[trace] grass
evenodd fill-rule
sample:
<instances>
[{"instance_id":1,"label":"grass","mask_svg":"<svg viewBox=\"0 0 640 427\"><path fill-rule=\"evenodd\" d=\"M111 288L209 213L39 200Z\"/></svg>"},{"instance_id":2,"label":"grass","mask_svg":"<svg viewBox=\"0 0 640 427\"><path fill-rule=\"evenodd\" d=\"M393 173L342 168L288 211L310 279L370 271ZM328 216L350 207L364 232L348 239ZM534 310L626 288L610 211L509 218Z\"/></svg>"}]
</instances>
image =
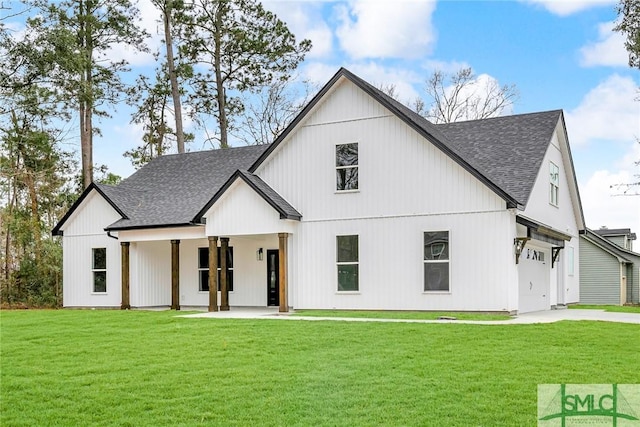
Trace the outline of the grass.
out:
<instances>
[{"instance_id":1,"label":"grass","mask_svg":"<svg viewBox=\"0 0 640 427\"><path fill-rule=\"evenodd\" d=\"M640 313L640 305L628 306L604 305L589 305L577 304L567 306L571 309L594 309L603 310L609 312L615 312L636 313Z\"/></svg>"},{"instance_id":2,"label":"grass","mask_svg":"<svg viewBox=\"0 0 640 427\"><path fill-rule=\"evenodd\" d=\"M512 318L506 314L492 314L464 312L432 312L410 311L360 311L338 310L296 310L293 316L325 317L354 318L409 319L414 320L436 320L442 316L451 317L461 320L485 320L489 321L500 320L508 320Z\"/></svg>"},{"instance_id":3,"label":"grass","mask_svg":"<svg viewBox=\"0 0 640 427\"><path fill-rule=\"evenodd\" d=\"M0 395L2 406L0 426L57 426L80 425L105 426L251 426L352 426L357 425L536 426L537 383L640 383L636 342L638 337L638 325L603 322L566 322L538 325L489 325L215 319L176 318L174 312L75 310L43 311L0 311Z\"/></svg>"}]
</instances>

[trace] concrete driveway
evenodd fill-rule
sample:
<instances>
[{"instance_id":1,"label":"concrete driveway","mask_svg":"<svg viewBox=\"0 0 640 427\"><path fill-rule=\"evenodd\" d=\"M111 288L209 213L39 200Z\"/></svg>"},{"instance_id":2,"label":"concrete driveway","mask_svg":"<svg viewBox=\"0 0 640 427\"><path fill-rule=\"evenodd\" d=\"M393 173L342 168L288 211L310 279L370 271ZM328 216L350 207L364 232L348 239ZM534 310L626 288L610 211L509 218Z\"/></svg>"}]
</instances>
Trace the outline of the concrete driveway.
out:
<instances>
[{"instance_id":1,"label":"concrete driveway","mask_svg":"<svg viewBox=\"0 0 640 427\"><path fill-rule=\"evenodd\" d=\"M603 310L579 309L570 309L554 310L526 313L515 316L511 319L500 321L441 320L394 319L362 318L355 318L292 316L291 313L279 313L277 308L232 307L230 311L206 312L179 316L192 318L261 319L294 320L303 321L317 321L321 320L330 321L373 322L422 323L459 323L493 325L551 323L566 320L578 321L582 320L616 322L623 323L640 324L640 313L629 313L607 312Z\"/></svg>"}]
</instances>

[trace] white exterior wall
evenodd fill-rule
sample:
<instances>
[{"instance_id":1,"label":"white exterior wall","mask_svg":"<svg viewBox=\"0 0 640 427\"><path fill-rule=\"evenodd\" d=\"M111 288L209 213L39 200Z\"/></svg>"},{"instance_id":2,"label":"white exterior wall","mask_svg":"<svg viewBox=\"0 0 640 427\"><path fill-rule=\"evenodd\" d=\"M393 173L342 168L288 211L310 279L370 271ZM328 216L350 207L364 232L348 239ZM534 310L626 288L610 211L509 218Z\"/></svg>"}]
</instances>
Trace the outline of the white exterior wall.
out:
<instances>
[{"instance_id":1,"label":"white exterior wall","mask_svg":"<svg viewBox=\"0 0 640 427\"><path fill-rule=\"evenodd\" d=\"M219 236L267 234L282 232L294 232L297 221L280 219L280 214L259 195L242 180L238 178L226 192L211 208L204 216L206 220L206 235L211 236Z\"/></svg>"},{"instance_id":2,"label":"white exterior wall","mask_svg":"<svg viewBox=\"0 0 640 427\"><path fill-rule=\"evenodd\" d=\"M410 309L421 310L480 310L501 311L517 309L517 274L513 252L513 239L515 235L515 217L497 195L438 149L350 82L344 80L297 128L256 172L266 182L294 206L304 216L295 233L290 237L289 284L291 290L290 304L297 308ZM450 293L423 293L423 231L449 230L451 242ZM336 235L359 234L359 293L337 293ZM358 142L359 188L357 192L336 193L335 145Z\"/></svg>"},{"instance_id":3,"label":"white exterior wall","mask_svg":"<svg viewBox=\"0 0 640 427\"><path fill-rule=\"evenodd\" d=\"M311 113L256 172L266 182L302 214L304 221L414 214L455 213L505 209L505 202L447 156L353 84L347 81L337 85L334 92ZM359 170L359 191L354 193L336 193L335 144L358 142Z\"/></svg>"},{"instance_id":4,"label":"white exterior wall","mask_svg":"<svg viewBox=\"0 0 640 427\"><path fill-rule=\"evenodd\" d=\"M130 306L135 307L155 307L171 305L171 241L143 241L141 242L132 242L130 246Z\"/></svg>"},{"instance_id":5,"label":"white exterior wall","mask_svg":"<svg viewBox=\"0 0 640 427\"><path fill-rule=\"evenodd\" d=\"M567 147L562 127L559 122L542 164L525 210L523 214L528 217L552 227L572 236L571 241L565 242L565 248L570 246L574 248L574 275L568 276L567 257L563 250L558 261L562 264L562 276L556 279L556 289L555 296L556 301L567 303L579 302L579 242L578 225L576 221L577 201L573 200L570 190L571 169ZM550 204L550 172L549 167L551 161L558 166L560 171L558 206ZM560 267L556 265L553 270Z\"/></svg>"},{"instance_id":6,"label":"white exterior wall","mask_svg":"<svg viewBox=\"0 0 640 427\"><path fill-rule=\"evenodd\" d=\"M122 217L96 192L92 191L63 226L63 307L119 307L121 303L121 260L120 245L118 240L108 237L104 228ZM107 276L107 293L93 293L92 248L106 248Z\"/></svg>"},{"instance_id":7,"label":"white exterior wall","mask_svg":"<svg viewBox=\"0 0 640 427\"><path fill-rule=\"evenodd\" d=\"M515 262L513 258L513 238L511 212L505 211L477 214L442 215L333 221L303 222L298 234L291 236L290 283L294 308L425 310L510 311L517 308L513 305L517 300L517 279ZM424 292L423 235L424 231L449 231L450 245L450 292ZM355 293L337 292L336 235L359 235L359 291Z\"/></svg>"}]
</instances>

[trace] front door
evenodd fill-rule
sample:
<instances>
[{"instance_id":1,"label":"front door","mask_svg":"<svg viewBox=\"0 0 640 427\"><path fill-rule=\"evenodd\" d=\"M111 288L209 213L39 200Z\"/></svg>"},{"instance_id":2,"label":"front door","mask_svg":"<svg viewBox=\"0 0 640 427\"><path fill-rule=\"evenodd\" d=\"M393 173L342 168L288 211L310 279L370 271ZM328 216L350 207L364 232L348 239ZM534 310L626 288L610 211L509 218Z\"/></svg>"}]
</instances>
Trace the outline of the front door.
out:
<instances>
[{"instance_id":1,"label":"front door","mask_svg":"<svg viewBox=\"0 0 640 427\"><path fill-rule=\"evenodd\" d=\"M279 250L267 250L267 286L268 306L279 306Z\"/></svg>"}]
</instances>

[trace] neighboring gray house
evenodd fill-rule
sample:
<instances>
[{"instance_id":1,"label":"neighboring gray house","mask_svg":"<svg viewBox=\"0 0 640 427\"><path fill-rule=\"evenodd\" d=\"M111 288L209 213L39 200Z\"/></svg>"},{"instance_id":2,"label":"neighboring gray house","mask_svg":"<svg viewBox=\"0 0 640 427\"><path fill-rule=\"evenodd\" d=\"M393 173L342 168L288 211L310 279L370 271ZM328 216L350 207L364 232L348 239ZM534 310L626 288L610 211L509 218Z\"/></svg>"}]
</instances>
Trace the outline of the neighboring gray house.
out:
<instances>
[{"instance_id":1,"label":"neighboring gray house","mask_svg":"<svg viewBox=\"0 0 640 427\"><path fill-rule=\"evenodd\" d=\"M608 304L621 305L627 303L639 304L640 291L640 254L632 252L632 241L636 239L635 233L631 233L630 229L607 229L595 230L587 229L585 234L581 235L580 242L580 302L584 304Z\"/></svg>"}]
</instances>

